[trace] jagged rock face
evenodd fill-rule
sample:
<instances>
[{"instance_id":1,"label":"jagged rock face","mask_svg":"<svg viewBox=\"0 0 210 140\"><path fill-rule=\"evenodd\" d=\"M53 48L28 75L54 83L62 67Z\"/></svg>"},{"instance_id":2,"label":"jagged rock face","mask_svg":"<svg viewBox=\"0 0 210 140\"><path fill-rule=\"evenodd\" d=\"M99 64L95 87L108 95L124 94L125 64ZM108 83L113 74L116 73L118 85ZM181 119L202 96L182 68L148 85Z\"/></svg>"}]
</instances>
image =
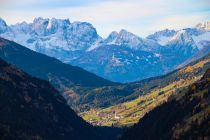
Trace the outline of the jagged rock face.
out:
<instances>
[{"instance_id":1,"label":"jagged rock face","mask_svg":"<svg viewBox=\"0 0 210 140\"><path fill-rule=\"evenodd\" d=\"M72 64L80 66L101 76L109 79L115 81L126 82L138 80L155 76L160 75L178 68L176 67L197 54L201 54L203 56L207 53L198 53L204 51L202 49L209 50L205 47L209 40L206 36L210 37L210 33L196 28L189 28L181 30L177 31L173 30L164 30L153 34L144 39L137 36L122 29L119 33L117 32L113 32L105 39L101 41L96 45L99 47L95 47L74 61L72 61Z\"/></svg>"},{"instance_id":2,"label":"jagged rock face","mask_svg":"<svg viewBox=\"0 0 210 140\"><path fill-rule=\"evenodd\" d=\"M1 34L6 32L8 28L6 22L2 19L0 17L0 32Z\"/></svg>"},{"instance_id":3,"label":"jagged rock face","mask_svg":"<svg viewBox=\"0 0 210 140\"><path fill-rule=\"evenodd\" d=\"M165 38L174 36L176 33L176 31L174 30L165 29L165 30L160 31L148 36L147 38L150 39L154 40L160 43L161 44L163 43L159 42Z\"/></svg>"},{"instance_id":4,"label":"jagged rock face","mask_svg":"<svg viewBox=\"0 0 210 140\"><path fill-rule=\"evenodd\" d=\"M104 39L98 35L96 30L90 23L84 22L75 22L71 23L68 19L54 19L56 18L49 19L37 18L31 23L27 23L25 22L11 26L7 26L5 22L1 19L0 22L0 36L7 39L12 40L33 50L56 58L66 63L72 64L83 68L110 80L121 82L129 82L163 74L174 69L179 65L194 57L195 60L195 54L202 54L200 51L207 50L206 47L210 40L209 22L197 25L195 28L188 28L176 31L177 30L163 30L150 35L145 39L138 36L123 29L119 32L113 31L108 37ZM163 72L154 72L149 73L144 67L154 67L154 62L159 64L156 69L161 69ZM119 60L115 62L120 61L120 65L112 65L113 61L112 55ZM147 59L152 56L158 57L158 61L155 59ZM101 56L102 51L106 56ZM142 56L138 55L144 52ZM129 61L129 65L125 64ZM126 77L123 75L129 75ZM138 74L133 74L135 72Z\"/></svg>"},{"instance_id":5,"label":"jagged rock face","mask_svg":"<svg viewBox=\"0 0 210 140\"><path fill-rule=\"evenodd\" d=\"M101 38L97 33L95 28L91 24L84 22L76 22L72 23L67 19L57 19L53 18L51 19L35 18L33 22L29 24L25 22L17 24L11 26L7 26L3 19L0 23L1 35L2 37L16 42L26 46L31 49L54 57L59 58L65 61L65 58L68 58L68 60L74 59L79 52L80 54L83 52L99 39ZM8 30L6 33L6 29Z\"/></svg>"}]
</instances>

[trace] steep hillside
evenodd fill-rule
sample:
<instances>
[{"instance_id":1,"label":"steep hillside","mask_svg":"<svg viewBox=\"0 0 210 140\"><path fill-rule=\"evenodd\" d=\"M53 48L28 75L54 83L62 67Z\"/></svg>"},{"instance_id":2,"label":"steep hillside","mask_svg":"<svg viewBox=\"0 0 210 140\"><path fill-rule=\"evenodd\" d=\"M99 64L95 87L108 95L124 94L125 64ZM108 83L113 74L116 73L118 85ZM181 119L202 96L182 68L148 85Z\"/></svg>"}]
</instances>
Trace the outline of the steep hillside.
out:
<instances>
[{"instance_id":1,"label":"steep hillside","mask_svg":"<svg viewBox=\"0 0 210 140\"><path fill-rule=\"evenodd\" d=\"M0 139L3 140L65 140L69 139L80 140L89 139L93 140L106 139L97 129L93 127L77 116L75 112L68 107L65 101L61 96L48 82L34 78L10 65L9 65L1 59L0 62Z\"/></svg>"},{"instance_id":2,"label":"steep hillside","mask_svg":"<svg viewBox=\"0 0 210 140\"><path fill-rule=\"evenodd\" d=\"M133 85L139 86L139 88L134 88L135 92L120 99L121 103L117 103L117 105L99 108L92 109L89 111L84 112L80 114L84 119L88 121L94 125L98 125L113 126L111 125L120 126L129 126L134 124L138 122L140 118L141 118L147 113L156 107L167 101L169 97L186 88L191 84L200 79L201 77L208 68L210 68L210 55L208 55L200 60L190 64L185 67L173 72L161 77L158 77L137 83L130 83L130 86ZM125 102L127 98L129 101ZM132 97L134 98L132 101Z\"/></svg>"},{"instance_id":3,"label":"steep hillside","mask_svg":"<svg viewBox=\"0 0 210 140\"><path fill-rule=\"evenodd\" d=\"M144 116L136 125L131 128L122 136L120 140L140 140L138 139L146 140L150 139L151 140L155 140L159 139L164 140L175 139L179 140L194 139L209 139L210 137L210 78L210 69L208 69L203 78L190 86L189 85L189 89L178 91L180 92L170 98L170 101L156 108L149 113Z\"/></svg>"},{"instance_id":4,"label":"steep hillside","mask_svg":"<svg viewBox=\"0 0 210 140\"><path fill-rule=\"evenodd\" d=\"M92 108L104 108L108 107L128 101L135 99L141 95L147 94L158 87L164 87L173 82L185 78L189 75L187 73L183 73L181 77L177 70L164 76L152 78L137 82L125 84L117 84L103 79L95 75L85 71L77 67L73 67L69 65L64 64L57 60L35 52L28 49L13 42L8 41L4 39L0 39L0 57L8 62L13 64L34 76L40 78L47 80L58 89L67 100L70 105L76 110L80 112L86 111ZM200 68L195 70L199 71L194 75L197 76L202 75L204 71ZM209 55L203 59L202 58L204 64L209 62Z\"/></svg>"},{"instance_id":5,"label":"steep hillside","mask_svg":"<svg viewBox=\"0 0 210 140\"><path fill-rule=\"evenodd\" d=\"M10 41L0 38L0 57L6 61L17 66L19 68L36 77L47 80L53 84L60 91L66 91L70 88L74 86L93 87L97 87L111 85L112 85L116 84L97 76L78 67L70 66L72 65L65 64L56 59L35 52L20 45Z\"/></svg>"}]
</instances>

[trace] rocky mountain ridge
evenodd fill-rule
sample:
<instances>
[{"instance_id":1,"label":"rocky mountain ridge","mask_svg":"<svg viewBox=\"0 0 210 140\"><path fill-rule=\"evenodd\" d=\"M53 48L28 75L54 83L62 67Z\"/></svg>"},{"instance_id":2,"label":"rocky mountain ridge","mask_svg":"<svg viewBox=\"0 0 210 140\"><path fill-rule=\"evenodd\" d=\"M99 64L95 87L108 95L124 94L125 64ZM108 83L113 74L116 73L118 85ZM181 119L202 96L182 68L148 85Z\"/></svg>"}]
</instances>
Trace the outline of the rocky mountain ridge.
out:
<instances>
[{"instance_id":1,"label":"rocky mountain ridge","mask_svg":"<svg viewBox=\"0 0 210 140\"><path fill-rule=\"evenodd\" d=\"M56 18L48 19L40 18L33 19L35 20L31 23L24 22L9 26L3 19L0 19L0 36L7 39L14 41L35 51L57 58L63 62L79 66L102 77L113 81L122 82L128 82L147 78L164 74L177 68L181 64L195 56L199 53L200 55L204 56L202 52L204 48L210 41L210 37L209 22L199 24L192 28L188 28L180 30L171 30L167 29L162 31L157 32L145 38L142 38L124 29L119 32L114 31L106 38L101 38L92 24L85 22L73 22L71 23L69 19L54 19ZM154 71L147 72L150 68ZM124 77L125 74L129 76Z\"/></svg>"}]
</instances>

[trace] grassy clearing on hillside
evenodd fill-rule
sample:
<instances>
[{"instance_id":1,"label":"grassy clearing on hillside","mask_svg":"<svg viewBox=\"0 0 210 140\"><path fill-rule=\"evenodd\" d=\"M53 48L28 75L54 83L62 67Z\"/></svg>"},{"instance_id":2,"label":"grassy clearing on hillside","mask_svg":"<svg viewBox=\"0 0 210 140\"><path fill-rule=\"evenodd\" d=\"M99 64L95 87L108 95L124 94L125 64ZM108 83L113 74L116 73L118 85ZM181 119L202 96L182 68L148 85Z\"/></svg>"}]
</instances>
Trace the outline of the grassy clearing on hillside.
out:
<instances>
[{"instance_id":1,"label":"grassy clearing on hillside","mask_svg":"<svg viewBox=\"0 0 210 140\"><path fill-rule=\"evenodd\" d=\"M130 126L136 123L147 113L156 107L167 101L170 96L174 94L178 94L181 90L183 90L193 83L200 79L202 75L200 71L210 62L210 57L192 65L184 68L177 71L177 80L172 81L174 82L169 82L166 86L162 87L157 87L153 89L149 92L133 100L116 105L108 107L108 108L101 109L101 108L91 110L80 114L84 119L94 125L107 126Z\"/></svg>"},{"instance_id":2,"label":"grassy clearing on hillside","mask_svg":"<svg viewBox=\"0 0 210 140\"><path fill-rule=\"evenodd\" d=\"M199 79L200 79L200 77L196 77L196 78L189 80L182 80L171 83L167 86L162 88L158 88L143 96L138 97L137 99L114 106L108 107L110 108L92 110L88 112L86 112L80 115L84 118L84 119L95 125L112 126L112 125L117 126L128 126L132 125L137 122L147 113L151 110L163 103L167 101L170 96L175 93L178 89L186 87Z\"/></svg>"}]
</instances>

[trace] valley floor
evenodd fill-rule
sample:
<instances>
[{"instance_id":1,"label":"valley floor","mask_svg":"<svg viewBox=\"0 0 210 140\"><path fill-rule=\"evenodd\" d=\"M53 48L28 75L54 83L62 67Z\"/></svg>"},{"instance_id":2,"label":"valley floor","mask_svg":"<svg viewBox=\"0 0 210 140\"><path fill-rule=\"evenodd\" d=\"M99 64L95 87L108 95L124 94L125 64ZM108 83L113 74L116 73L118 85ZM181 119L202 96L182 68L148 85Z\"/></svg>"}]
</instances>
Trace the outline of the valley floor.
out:
<instances>
[{"instance_id":1,"label":"valley floor","mask_svg":"<svg viewBox=\"0 0 210 140\"><path fill-rule=\"evenodd\" d=\"M158 87L150 91L150 92L138 97L138 98L131 101L108 107L109 108L100 108L92 109L89 111L80 113L80 116L91 124L99 126L116 126L118 127L131 126L139 121L144 115L152 110L156 107L162 104L167 101L170 97L171 96L177 94L182 91L187 89L188 86L197 81L203 76L201 75L194 75L194 72L199 71L199 69L204 67L204 65L209 64L210 60L209 58L195 64L191 66L188 66L184 68L179 70L178 72L180 76L183 74L187 74L187 78L181 79L183 78L178 78L179 80L173 82L168 84L167 86L162 87Z\"/></svg>"}]
</instances>

